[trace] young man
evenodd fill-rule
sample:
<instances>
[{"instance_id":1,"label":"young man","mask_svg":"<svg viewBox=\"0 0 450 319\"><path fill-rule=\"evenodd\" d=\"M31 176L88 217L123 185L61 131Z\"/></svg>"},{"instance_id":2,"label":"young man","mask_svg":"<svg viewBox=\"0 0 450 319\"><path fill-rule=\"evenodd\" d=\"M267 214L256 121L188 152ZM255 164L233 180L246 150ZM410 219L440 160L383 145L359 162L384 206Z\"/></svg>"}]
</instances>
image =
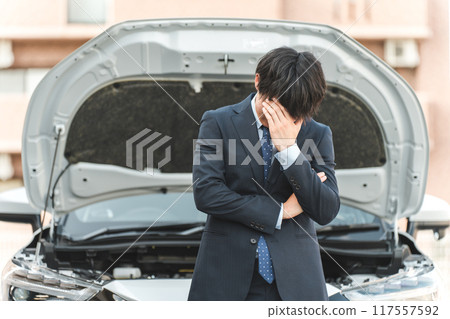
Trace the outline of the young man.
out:
<instances>
[{"instance_id":1,"label":"young man","mask_svg":"<svg viewBox=\"0 0 450 319\"><path fill-rule=\"evenodd\" d=\"M318 109L326 91L326 84L320 63L309 52L298 52L287 46L270 51L260 59L256 69L255 82L256 94L252 93L240 103L205 112L202 119L197 146L198 157L193 166L194 196L197 208L208 215L196 263L188 300L328 300L314 222L324 225L334 219L338 212L340 203L334 169L334 154L331 130L328 126L316 122L311 117Z\"/></svg>"}]
</instances>

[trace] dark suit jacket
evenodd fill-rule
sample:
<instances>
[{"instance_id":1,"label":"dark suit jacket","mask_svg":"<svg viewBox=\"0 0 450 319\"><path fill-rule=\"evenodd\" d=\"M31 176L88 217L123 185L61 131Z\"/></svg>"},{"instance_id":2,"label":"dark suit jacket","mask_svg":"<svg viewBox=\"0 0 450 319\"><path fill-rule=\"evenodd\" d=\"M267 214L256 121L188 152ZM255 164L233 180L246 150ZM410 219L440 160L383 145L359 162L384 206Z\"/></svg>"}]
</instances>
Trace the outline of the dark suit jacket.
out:
<instances>
[{"instance_id":1,"label":"dark suit jacket","mask_svg":"<svg viewBox=\"0 0 450 319\"><path fill-rule=\"evenodd\" d=\"M313 221L323 225L332 221L339 211L340 203L334 169L334 152L331 131L329 127L312 120L304 122L296 141L302 152L297 161L284 171L276 158L273 162L265 185L263 175L263 165L259 165L242 140L247 138L253 146L260 143L254 116L251 107L253 93L240 103L205 112L202 118L198 139L223 139L223 159L213 160L205 158L209 154L216 154L217 146L201 145L199 154L200 165L193 165L194 195L197 208L208 215L197 258L188 300L244 300L248 292L252 277L258 239L262 233L266 240L272 259L278 291L283 300L328 300L317 238ZM304 212L292 219L283 220L281 230L275 228L280 210L280 203L285 202L294 192ZM322 163L314 156L313 147L301 149L307 139L312 139L323 159ZM323 184L316 173L321 171L325 172L327 179ZM252 161L247 165L241 165L248 155ZM264 187L271 196L267 195L257 184ZM229 142L232 138L236 140L235 147ZM235 155L237 165L231 165Z\"/></svg>"}]
</instances>

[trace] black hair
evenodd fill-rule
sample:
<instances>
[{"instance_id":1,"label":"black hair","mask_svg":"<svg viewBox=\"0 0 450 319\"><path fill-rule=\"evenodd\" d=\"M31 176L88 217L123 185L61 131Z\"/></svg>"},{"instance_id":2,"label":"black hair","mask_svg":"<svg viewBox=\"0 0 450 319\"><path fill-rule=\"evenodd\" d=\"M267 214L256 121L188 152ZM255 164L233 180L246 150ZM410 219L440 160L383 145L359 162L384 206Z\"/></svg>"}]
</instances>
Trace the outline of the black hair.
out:
<instances>
[{"instance_id":1,"label":"black hair","mask_svg":"<svg viewBox=\"0 0 450 319\"><path fill-rule=\"evenodd\" d=\"M296 119L309 119L317 112L326 92L326 83L321 64L311 52L298 52L294 49L289 47L283 46L270 51L260 58L256 70L259 75L258 91L261 97L272 100L277 99L287 110L290 115Z\"/></svg>"}]
</instances>

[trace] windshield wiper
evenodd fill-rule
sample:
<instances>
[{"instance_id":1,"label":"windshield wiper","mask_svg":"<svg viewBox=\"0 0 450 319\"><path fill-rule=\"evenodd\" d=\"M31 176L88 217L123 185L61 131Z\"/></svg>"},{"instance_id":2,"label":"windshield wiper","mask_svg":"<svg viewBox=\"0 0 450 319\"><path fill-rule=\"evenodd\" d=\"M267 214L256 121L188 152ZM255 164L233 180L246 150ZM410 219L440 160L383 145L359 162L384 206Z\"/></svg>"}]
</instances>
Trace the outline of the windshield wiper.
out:
<instances>
[{"instance_id":1,"label":"windshield wiper","mask_svg":"<svg viewBox=\"0 0 450 319\"><path fill-rule=\"evenodd\" d=\"M161 224L157 224L153 226L148 229L148 226L142 227L144 226L116 226L106 227L97 229L91 232L77 237L69 236L65 236L66 239L72 242L81 242L85 241L98 239L106 235L118 235L122 236L125 233L133 233L133 235L140 235L143 231L147 231L145 235L149 234L153 235L158 234L162 236L171 235L186 236L194 234L203 231L204 227L204 223L200 223L189 223L183 224L175 223ZM110 237L115 237L113 236L107 236Z\"/></svg>"},{"instance_id":2,"label":"windshield wiper","mask_svg":"<svg viewBox=\"0 0 450 319\"><path fill-rule=\"evenodd\" d=\"M357 232L368 231L377 230L381 229L379 224L372 223L370 224L363 224L341 225L331 225L322 227L316 230L317 234L326 233L326 234L333 233L340 233L345 232L343 233L352 232Z\"/></svg>"}]
</instances>

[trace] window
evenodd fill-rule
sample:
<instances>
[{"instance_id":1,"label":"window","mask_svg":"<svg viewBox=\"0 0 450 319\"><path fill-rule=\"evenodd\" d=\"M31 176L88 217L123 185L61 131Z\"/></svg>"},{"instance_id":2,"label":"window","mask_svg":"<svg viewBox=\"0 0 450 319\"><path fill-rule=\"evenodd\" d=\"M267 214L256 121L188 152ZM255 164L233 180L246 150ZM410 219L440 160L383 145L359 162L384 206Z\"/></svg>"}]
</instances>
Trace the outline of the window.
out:
<instances>
[{"instance_id":1,"label":"window","mask_svg":"<svg viewBox=\"0 0 450 319\"><path fill-rule=\"evenodd\" d=\"M0 70L0 93L25 93L25 69L7 69L5 70Z\"/></svg>"},{"instance_id":2,"label":"window","mask_svg":"<svg viewBox=\"0 0 450 319\"><path fill-rule=\"evenodd\" d=\"M0 94L6 94L10 93L31 95L38 84L41 80L46 74L50 70L43 68L32 68L28 69L10 69L0 70Z\"/></svg>"},{"instance_id":3,"label":"window","mask_svg":"<svg viewBox=\"0 0 450 319\"><path fill-rule=\"evenodd\" d=\"M187 224L201 224L206 221L207 215L198 211L196 208L192 192L183 193L173 192L159 192L147 194L116 198L95 203L78 209L65 216L58 224L58 233L68 238L81 238L92 232L99 231L106 228L112 229L146 227L153 225L157 227L164 225L169 226L173 226L172 230L180 225Z\"/></svg>"},{"instance_id":4,"label":"window","mask_svg":"<svg viewBox=\"0 0 450 319\"><path fill-rule=\"evenodd\" d=\"M104 23L106 22L108 2L110 2L106 0L68 0L68 23L78 23L89 24Z\"/></svg>"}]
</instances>

